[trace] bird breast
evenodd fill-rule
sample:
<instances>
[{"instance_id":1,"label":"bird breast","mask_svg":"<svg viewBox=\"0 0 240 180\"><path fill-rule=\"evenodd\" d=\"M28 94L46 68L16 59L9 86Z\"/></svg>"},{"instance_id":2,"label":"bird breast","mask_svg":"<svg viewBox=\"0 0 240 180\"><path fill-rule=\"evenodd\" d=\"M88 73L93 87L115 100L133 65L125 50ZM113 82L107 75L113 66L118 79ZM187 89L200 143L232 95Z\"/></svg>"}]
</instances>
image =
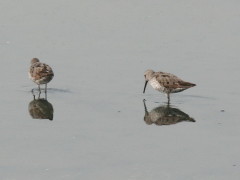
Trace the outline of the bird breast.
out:
<instances>
[{"instance_id":1,"label":"bird breast","mask_svg":"<svg viewBox=\"0 0 240 180\"><path fill-rule=\"evenodd\" d=\"M156 79L157 78L152 78L149 82L152 87L156 90L160 91L161 92L165 92L165 88L162 86L161 85Z\"/></svg>"}]
</instances>

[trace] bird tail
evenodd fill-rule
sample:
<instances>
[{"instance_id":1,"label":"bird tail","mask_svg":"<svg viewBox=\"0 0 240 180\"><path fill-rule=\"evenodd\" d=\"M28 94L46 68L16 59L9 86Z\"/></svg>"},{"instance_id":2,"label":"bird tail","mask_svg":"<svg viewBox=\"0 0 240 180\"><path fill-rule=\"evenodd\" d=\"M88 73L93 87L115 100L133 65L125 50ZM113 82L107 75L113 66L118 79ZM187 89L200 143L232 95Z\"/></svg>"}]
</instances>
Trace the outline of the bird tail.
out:
<instances>
[{"instance_id":1,"label":"bird tail","mask_svg":"<svg viewBox=\"0 0 240 180\"><path fill-rule=\"evenodd\" d=\"M187 121L192 122L196 122L193 118L189 118L188 120L187 118Z\"/></svg>"},{"instance_id":2,"label":"bird tail","mask_svg":"<svg viewBox=\"0 0 240 180\"><path fill-rule=\"evenodd\" d=\"M196 84L188 82L182 81L181 80L180 84L183 88L184 87L188 88L196 86Z\"/></svg>"}]
</instances>

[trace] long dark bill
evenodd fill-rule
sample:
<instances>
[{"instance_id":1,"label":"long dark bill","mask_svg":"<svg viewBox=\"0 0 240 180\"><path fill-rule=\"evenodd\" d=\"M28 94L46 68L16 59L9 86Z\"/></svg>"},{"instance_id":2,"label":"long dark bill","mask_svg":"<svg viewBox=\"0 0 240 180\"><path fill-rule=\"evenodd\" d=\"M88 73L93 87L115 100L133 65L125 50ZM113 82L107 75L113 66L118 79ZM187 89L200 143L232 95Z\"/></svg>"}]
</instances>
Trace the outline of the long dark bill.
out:
<instances>
[{"instance_id":1,"label":"long dark bill","mask_svg":"<svg viewBox=\"0 0 240 180\"><path fill-rule=\"evenodd\" d=\"M145 83L143 93L145 93L145 91L148 81L145 81Z\"/></svg>"}]
</instances>

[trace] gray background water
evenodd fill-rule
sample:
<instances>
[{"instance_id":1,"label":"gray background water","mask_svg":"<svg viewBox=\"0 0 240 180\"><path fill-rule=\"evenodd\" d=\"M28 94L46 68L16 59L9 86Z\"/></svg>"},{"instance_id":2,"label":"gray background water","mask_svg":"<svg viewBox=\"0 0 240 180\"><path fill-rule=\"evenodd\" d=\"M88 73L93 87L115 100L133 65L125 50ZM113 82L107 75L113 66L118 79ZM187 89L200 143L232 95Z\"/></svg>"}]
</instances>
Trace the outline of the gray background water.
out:
<instances>
[{"instance_id":1,"label":"gray background water","mask_svg":"<svg viewBox=\"0 0 240 180\"><path fill-rule=\"evenodd\" d=\"M0 107L0 177L5 180L36 180L85 179L144 180L169 179L174 180L197 179L227 179L236 180L240 178L240 134L239 105L240 95L239 91L240 43L240 2L233 0L226 1L210 0L199 1L189 0L178 1L148 0L137 0L125 1L107 0L99 1L95 0L83 1L46 0L36 1L26 0L20 1L14 0L2 1L0 3L0 76L1 80ZM195 119L196 123L184 122L167 126L147 125L144 121L144 113L143 98L149 110L166 104L166 96L153 90L149 85L146 94L142 94L144 82L143 72L148 68L174 73L185 80L196 83L197 87L192 88L181 93L172 95L171 104ZM31 89L37 86L27 78L29 63L33 56L52 66L55 76L49 85L48 100L54 107L54 121L32 119L28 111L28 105L33 99Z\"/></svg>"}]
</instances>

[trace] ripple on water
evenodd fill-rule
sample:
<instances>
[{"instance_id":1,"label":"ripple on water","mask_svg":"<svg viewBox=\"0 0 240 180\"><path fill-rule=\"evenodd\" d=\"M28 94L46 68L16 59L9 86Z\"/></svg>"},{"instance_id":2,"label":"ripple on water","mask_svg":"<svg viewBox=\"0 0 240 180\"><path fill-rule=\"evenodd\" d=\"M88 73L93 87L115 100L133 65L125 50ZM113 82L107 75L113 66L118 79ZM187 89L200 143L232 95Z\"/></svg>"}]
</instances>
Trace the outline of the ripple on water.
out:
<instances>
[{"instance_id":1,"label":"ripple on water","mask_svg":"<svg viewBox=\"0 0 240 180\"><path fill-rule=\"evenodd\" d=\"M72 93L74 92L69 89L66 89L52 88L47 88L47 92L50 93ZM38 88L28 88L27 89L24 87L25 88L19 91L23 91L27 93L32 92L32 89L33 89L34 92L38 91ZM41 92L44 92L45 89L43 88L41 88Z\"/></svg>"}]
</instances>

